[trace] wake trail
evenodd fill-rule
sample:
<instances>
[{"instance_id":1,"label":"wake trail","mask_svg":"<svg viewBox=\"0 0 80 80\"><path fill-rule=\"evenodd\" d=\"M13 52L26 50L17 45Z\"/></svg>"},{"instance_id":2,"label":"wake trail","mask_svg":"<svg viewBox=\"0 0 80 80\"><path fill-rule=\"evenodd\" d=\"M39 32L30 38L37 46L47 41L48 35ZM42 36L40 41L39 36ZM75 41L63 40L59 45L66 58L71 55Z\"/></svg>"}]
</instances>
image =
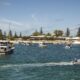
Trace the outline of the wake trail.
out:
<instances>
[{"instance_id":1,"label":"wake trail","mask_svg":"<svg viewBox=\"0 0 80 80\"><path fill-rule=\"evenodd\" d=\"M0 68L10 68L21 67L25 68L23 67L40 67L53 66L62 66L73 65L73 62L50 62L48 63L31 63L19 64L11 64L1 65Z\"/></svg>"}]
</instances>

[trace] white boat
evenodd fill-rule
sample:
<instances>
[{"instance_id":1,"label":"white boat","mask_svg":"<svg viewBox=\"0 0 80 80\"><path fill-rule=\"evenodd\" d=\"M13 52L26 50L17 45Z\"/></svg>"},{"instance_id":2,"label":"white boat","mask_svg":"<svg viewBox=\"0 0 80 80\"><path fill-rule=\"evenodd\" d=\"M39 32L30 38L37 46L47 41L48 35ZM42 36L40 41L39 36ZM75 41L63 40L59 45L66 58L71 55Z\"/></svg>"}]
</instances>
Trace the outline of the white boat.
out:
<instances>
[{"instance_id":1,"label":"white boat","mask_svg":"<svg viewBox=\"0 0 80 80\"><path fill-rule=\"evenodd\" d=\"M47 47L47 45L43 43L39 43L39 47Z\"/></svg>"},{"instance_id":2,"label":"white boat","mask_svg":"<svg viewBox=\"0 0 80 80\"><path fill-rule=\"evenodd\" d=\"M67 49L71 48L71 42L70 44L66 44L65 47L65 49Z\"/></svg>"},{"instance_id":3,"label":"white boat","mask_svg":"<svg viewBox=\"0 0 80 80\"><path fill-rule=\"evenodd\" d=\"M67 45L66 44L65 49L67 49L71 48L71 47Z\"/></svg>"},{"instance_id":4,"label":"white boat","mask_svg":"<svg viewBox=\"0 0 80 80\"><path fill-rule=\"evenodd\" d=\"M14 48L10 42L6 40L0 40L0 54L11 54L13 52Z\"/></svg>"},{"instance_id":5,"label":"white boat","mask_svg":"<svg viewBox=\"0 0 80 80\"><path fill-rule=\"evenodd\" d=\"M74 65L80 65L80 59L78 59L74 58L76 59L72 61Z\"/></svg>"}]
</instances>

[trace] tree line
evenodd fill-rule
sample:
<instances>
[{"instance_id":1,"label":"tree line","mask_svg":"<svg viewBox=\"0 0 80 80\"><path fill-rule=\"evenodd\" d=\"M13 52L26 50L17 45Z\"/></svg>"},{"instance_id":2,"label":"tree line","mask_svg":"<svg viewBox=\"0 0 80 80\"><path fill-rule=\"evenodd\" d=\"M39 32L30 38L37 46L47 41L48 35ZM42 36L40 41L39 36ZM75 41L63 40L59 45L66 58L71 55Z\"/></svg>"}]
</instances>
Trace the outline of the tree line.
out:
<instances>
[{"instance_id":1,"label":"tree line","mask_svg":"<svg viewBox=\"0 0 80 80\"><path fill-rule=\"evenodd\" d=\"M15 32L14 35L10 29L8 33L7 34L4 30L4 33L0 28L0 40L7 40L5 39L13 40L17 38L21 38L22 36L21 31L19 35Z\"/></svg>"},{"instance_id":2,"label":"tree line","mask_svg":"<svg viewBox=\"0 0 80 80\"><path fill-rule=\"evenodd\" d=\"M63 30L54 30L53 35L53 36L58 37L62 36L69 37L71 36L71 33L69 28L67 28L65 33ZM41 31L37 31L37 30L31 34L34 36L44 35L47 36L51 36L51 33L47 32L49 33L44 34L43 29L42 31L42 26L40 30ZM76 32L76 37L80 37L80 28L79 26L77 33Z\"/></svg>"},{"instance_id":3,"label":"tree line","mask_svg":"<svg viewBox=\"0 0 80 80\"><path fill-rule=\"evenodd\" d=\"M64 37L70 37L71 33L69 28L66 29L66 32L65 32L62 30L54 30L53 35L50 33L49 32L45 34L43 31L42 27L41 26L40 31L35 30L31 35L32 36L39 36L44 35L46 38L46 36L50 36L55 37L53 36L58 37L66 36ZM6 40L4 39L14 40L18 38L21 38L25 40L31 37L29 36L23 36L21 32L20 33L18 36L17 32L14 33L14 35L10 29L8 33L4 32L0 29L0 40ZM80 37L80 27L79 27L77 32L76 35L78 37Z\"/></svg>"}]
</instances>

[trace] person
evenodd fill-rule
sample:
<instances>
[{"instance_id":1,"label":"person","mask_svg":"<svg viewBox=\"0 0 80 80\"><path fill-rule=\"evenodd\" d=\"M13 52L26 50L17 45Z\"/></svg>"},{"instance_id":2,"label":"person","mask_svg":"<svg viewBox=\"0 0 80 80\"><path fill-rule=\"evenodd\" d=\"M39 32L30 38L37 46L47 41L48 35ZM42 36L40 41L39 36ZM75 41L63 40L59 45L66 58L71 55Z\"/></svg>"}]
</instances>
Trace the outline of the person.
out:
<instances>
[{"instance_id":1,"label":"person","mask_svg":"<svg viewBox=\"0 0 80 80\"><path fill-rule=\"evenodd\" d=\"M77 62L77 59L75 57L74 62Z\"/></svg>"}]
</instances>

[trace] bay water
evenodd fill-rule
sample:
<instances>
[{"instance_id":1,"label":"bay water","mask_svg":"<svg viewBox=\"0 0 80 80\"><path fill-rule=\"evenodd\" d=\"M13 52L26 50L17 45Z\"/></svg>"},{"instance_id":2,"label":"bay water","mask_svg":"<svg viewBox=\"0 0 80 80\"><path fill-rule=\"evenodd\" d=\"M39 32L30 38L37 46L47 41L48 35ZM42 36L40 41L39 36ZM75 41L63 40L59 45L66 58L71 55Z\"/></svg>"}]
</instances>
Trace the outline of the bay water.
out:
<instances>
[{"instance_id":1,"label":"bay water","mask_svg":"<svg viewBox=\"0 0 80 80\"><path fill-rule=\"evenodd\" d=\"M61 44L47 44L47 47L43 48L39 47L38 44L33 44L29 46L21 44L17 44L16 46L15 44L15 49L13 53L9 55L1 55L0 58L0 80L80 80L80 65L74 65L70 62L74 60L74 58L80 59L80 45L72 45L71 48L67 49L66 50L65 45Z\"/></svg>"}]
</instances>

